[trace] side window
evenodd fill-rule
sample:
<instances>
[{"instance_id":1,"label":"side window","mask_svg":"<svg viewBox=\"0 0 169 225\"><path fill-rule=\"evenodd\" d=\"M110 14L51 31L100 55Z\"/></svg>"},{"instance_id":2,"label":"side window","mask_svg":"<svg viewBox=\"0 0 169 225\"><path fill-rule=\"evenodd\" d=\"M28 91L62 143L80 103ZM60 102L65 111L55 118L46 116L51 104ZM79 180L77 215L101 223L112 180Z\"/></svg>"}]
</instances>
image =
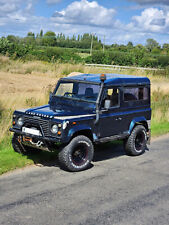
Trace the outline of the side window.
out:
<instances>
[{"instance_id":1,"label":"side window","mask_svg":"<svg viewBox=\"0 0 169 225\"><path fill-rule=\"evenodd\" d=\"M148 98L148 88L144 87L145 88L139 88L139 95L138 93L139 100L147 100Z\"/></svg>"},{"instance_id":2,"label":"side window","mask_svg":"<svg viewBox=\"0 0 169 225\"><path fill-rule=\"evenodd\" d=\"M132 101L143 100L147 100L148 98L148 89L145 87L135 88L137 87L133 87L129 88L124 88L124 100L125 102Z\"/></svg>"},{"instance_id":3,"label":"side window","mask_svg":"<svg viewBox=\"0 0 169 225\"><path fill-rule=\"evenodd\" d=\"M120 97L119 99L120 92L118 88L110 88L106 90L106 95L105 100L110 100L110 107L115 107L119 105L119 103Z\"/></svg>"}]
</instances>

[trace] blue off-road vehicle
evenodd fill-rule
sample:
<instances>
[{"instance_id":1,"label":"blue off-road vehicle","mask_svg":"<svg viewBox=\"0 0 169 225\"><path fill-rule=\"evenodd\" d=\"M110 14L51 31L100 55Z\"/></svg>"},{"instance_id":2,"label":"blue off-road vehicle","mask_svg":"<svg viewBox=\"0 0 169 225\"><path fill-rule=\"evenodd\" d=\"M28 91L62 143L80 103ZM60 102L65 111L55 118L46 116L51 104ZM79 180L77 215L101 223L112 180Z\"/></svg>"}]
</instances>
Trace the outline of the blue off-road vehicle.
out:
<instances>
[{"instance_id":1,"label":"blue off-road vehicle","mask_svg":"<svg viewBox=\"0 0 169 225\"><path fill-rule=\"evenodd\" d=\"M136 156L143 153L150 138L150 123L151 119L150 96L150 83L149 78L124 75L108 74L84 74L82 75L68 77L60 79L53 93L51 93L48 105L38 107L24 110L16 110L13 115L13 127L9 130L14 132L12 143L15 151L24 154L30 151L35 151L39 149L53 151L59 149L58 157L61 166L70 171L78 171L83 170L89 167L94 155L94 145L101 143L119 139L123 139L126 154Z\"/></svg>"}]
</instances>

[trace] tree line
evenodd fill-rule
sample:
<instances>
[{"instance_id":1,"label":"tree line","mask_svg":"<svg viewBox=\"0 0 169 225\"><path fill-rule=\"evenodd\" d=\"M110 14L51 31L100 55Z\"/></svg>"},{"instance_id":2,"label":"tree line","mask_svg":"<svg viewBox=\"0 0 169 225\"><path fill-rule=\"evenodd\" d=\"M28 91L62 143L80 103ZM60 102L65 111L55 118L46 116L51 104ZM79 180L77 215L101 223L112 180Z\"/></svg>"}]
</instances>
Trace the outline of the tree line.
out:
<instances>
[{"instance_id":1,"label":"tree line","mask_svg":"<svg viewBox=\"0 0 169 225\"><path fill-rule=\"evenodd\" d=\"M22 38L21 37L17 37L13 35L9 35L7 36L7 40L14 43L19 43L31 45L41 46L60 47L68 48L72 48L89 49L91 46L91 40L93 43L93 49L98 50L99 50L102 48L102 44L100 39L95 35L93 35L88 33L84 33L86 34L76 36L74 35L71 37L67 36L67 37L62 33L60 33L56 35L55 32L51 31L47 31L44 35L42 30L37 34L36 35L32 32L28 32L27 36Z\"/></svg>"},{"instance_id":2,"label":"tree line","mask_svg":"<svg viewBox=\"0 0 169 225\"><path fill-rule=\"evenodd\" d=\"M100 39L95 35L87 33L77 36L73 35L72 37L66 36L62 33L56 34L52 31L48 31L44 34L42 29L39 34L35 34L29 31L26 37L18 37L13 35L9 35L5 37L0 38L0 54L7 55L15 59L20 58L24 60L41 60L45 61L54 62L58 61L61 62L84 63L109 64L119 65L126 66L140 66L147 67L164 68L169 66L169 43L166 43L161 46L156 40L148 38L145 45L139 44L134 46L132 42L130 42L126 45L113 44L111 45L104 45Z\"/></svg>"}]
</instances>

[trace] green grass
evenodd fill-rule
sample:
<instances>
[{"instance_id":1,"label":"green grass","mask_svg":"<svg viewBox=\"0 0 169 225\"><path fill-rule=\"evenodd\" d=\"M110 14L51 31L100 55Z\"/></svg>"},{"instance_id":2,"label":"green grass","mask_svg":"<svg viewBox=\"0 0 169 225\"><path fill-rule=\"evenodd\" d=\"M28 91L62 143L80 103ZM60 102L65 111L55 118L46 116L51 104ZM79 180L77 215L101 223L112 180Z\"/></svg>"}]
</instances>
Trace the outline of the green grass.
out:
<instances>
[{"instance_id":1,"label":"green grass","mask_svg":"<svg viewBox=\"0 0 169 225\"><path fill-rule=\"evenodd\" d=\"M5 138L0 144L0 175L7 172L18 168L22 168L29 165L37 164L42 163L40 164L45 164L48 162L54 161L55 160L57 156L57 152L48 152L42 151L39 153L37 153L29 155L22 155L18 153L14 152L14 151L11 144L11 137L7 137L9 138Z\"/></svg>"},{"instance_id":2,"label":"green grass","mask_svg":"<svg viewBox=\"0 0 169 225\"><path fill-rule=\"evenodd\" d=\"M151 128L152 130L152 135L153 137L162 135L168 133L169 133L169 122L165 122L157 123L152 122Z\"/></svg>"},{"instance_id":3,"label":"green grass","mask_svg":"<svg viewBox=\"0 0 169 225\"><path fill-rule=\"evenodd\" d=\"M27 159L27 157L14 152L10 146L4 148L3 151L0 151L0 175L11 170L13 170L17 168L21 168L27 165L29 165L33 164L33 161L29 159Z\"/></svg>"}]
</instances>

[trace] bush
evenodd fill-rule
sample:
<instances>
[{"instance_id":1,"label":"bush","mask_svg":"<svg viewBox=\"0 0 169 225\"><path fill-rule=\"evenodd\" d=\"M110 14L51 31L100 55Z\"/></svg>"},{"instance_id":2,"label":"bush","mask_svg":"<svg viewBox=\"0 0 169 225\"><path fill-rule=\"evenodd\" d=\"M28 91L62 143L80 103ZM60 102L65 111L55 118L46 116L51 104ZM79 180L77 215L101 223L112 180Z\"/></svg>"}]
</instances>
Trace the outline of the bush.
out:
<instances>
[{"instance_id":1,"label":"bush","mask_svg":"<svg viewBox=\"0 0 169 225\"><path fill-rule=\"evenodd\" d=\"M158 59L158 63L161 67L165 67L169 65L169 56L159 56Z\"/></svg>"},{"instance_id":2,"label":"bush","mask_svg":"<svg viewBox=\"0 0 169 225\"><path fill-rule=\"evenodd\" d=\"M145 58L144 56L142 60L140 60L140 66L145 67L158 67L159 66L158 61L157 59L147 56L145 56Z\"/></svg>"},{"instance_id":3,"label":"bush","mask_svg":"<svg viewBox=\"0 0 169 225\"><path fill-rule=\"evenodd\" d=\"M111 64L111 61L107 53L106 53L99 51L98 52L94 52L92 55L92 63L97 64Z\"/></svg>"}]
</instances>

